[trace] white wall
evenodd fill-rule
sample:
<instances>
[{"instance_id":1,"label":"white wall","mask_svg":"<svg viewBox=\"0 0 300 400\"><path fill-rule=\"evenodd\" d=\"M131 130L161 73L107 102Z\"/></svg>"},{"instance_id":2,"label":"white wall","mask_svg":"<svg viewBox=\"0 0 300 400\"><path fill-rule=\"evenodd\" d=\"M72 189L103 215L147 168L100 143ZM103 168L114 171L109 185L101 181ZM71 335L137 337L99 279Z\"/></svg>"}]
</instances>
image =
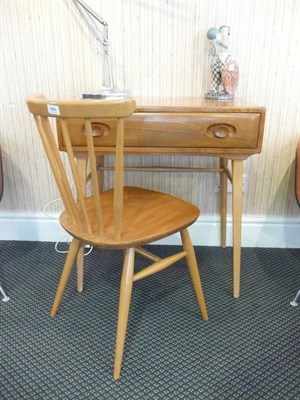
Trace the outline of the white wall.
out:
<instances>
[{"instance_id":1,"label":"white wall","mask_svg":"<svg viewBox=\"0 0 300 400\"><path fill-rule=\"evenodd\" d=\"M232 56L240 66L240 82L236 95L267 108L263 154L250 157L245 164L246 179L244 209L244 216L299 218L299 211L294 194L294 160L296 144L300 137L300 113L299 108L300 76L299 72L300 2L296 0L148 0L85 0L89 5L108 22L114 71L118 87L129 90L136 99L153 96L203 96L209 85L209 44L205 34L209 27L225 24L231 27ZM18 213L31 215L40 214L46 203L56 197L57 193L31 117L26 108L25 97L38 91L54 98L77 98L85 91L95 91L100 88L102 53L71 1L59 0L0 0L1 78L1 145L4 158L5 188L0 210L11 215ZM204 215L216 216L218 208L218 199L214 191L214 174L165 173L161 175L137 172L126 175L128 183L141 184L176 194L201 206ZM207 158L164 156L155 159L167 165L181 165L212 164L215 160ZM153 158L145 156L138 163L149 163Z\"/></svg>"}]
</instances>

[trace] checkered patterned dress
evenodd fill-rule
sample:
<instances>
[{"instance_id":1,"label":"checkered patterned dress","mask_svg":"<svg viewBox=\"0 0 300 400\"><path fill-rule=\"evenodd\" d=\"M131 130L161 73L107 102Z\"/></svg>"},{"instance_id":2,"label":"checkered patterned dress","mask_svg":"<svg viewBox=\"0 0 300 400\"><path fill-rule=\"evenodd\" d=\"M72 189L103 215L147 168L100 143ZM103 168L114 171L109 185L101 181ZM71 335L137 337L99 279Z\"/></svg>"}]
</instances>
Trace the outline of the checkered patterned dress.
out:
<instances>
[{"instance_id":1,"label":"checkered patterned dress","mask_svg":"<svg viewBox=\"0 0 300 400\"><path fill-rule=\"evenodd\" d=\"M211 91L213 92L217 92L219 91L219 87L221 83L222 79L222 71L224 67L224 65L230 60L230 56L229 54L223 63L221 59L220 59L218 55L216 55L213 59L211 65L212 78L211 87Z\"/></svg>"}]
</instances>

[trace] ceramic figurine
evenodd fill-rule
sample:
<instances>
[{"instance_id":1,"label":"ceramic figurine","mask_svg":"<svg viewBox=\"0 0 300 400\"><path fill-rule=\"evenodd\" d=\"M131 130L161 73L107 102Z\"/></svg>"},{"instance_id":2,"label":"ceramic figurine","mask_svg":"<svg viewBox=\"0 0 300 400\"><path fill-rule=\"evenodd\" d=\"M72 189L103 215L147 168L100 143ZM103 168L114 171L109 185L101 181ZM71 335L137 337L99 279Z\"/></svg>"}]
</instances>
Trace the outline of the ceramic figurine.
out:
<instances>
[{"instance_id":1,"label":"ceramic figurine","mask_svg":"<svg viewBox=\"0 0 300 400\"><path fill-rule=\"evenodd\" d=\"M229 48L229 44L230 28L227 26L221 26L219 29L215 28L210 28L207 32L207 37L211 43L210 53L212 57L211 68L211 89L205 94L205 98L225 100L232 99L237 88L239 76L239 69L237 63L231 59Z\"/></svg>"}]
</instances>

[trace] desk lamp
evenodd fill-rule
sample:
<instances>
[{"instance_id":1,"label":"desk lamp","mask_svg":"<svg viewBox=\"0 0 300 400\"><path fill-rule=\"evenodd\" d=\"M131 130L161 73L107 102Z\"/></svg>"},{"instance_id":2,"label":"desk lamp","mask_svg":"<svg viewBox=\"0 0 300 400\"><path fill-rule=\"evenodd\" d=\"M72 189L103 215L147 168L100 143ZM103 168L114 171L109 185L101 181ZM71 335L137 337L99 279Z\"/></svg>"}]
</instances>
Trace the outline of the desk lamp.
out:
<instances>
[{"instance_id":1,"label":"desk lamp","mask_svg":"<svg viewBox=\"0 0 300 400\"><path fill-rule=\"evenodd\" d=\"M108 23L104 20L82 0L72 0L72 1L97 39L102 45L104 53L103 69L102 82L102 89L100 92L92 93L88 93L82 94L82 98L99 99L120 99L128 97L126 92L123 92L116 90L113 77L109 52L108 29ZM96 22L99 22L103 27L103 35L99 30Z\"/></svg>"}]
</instances>

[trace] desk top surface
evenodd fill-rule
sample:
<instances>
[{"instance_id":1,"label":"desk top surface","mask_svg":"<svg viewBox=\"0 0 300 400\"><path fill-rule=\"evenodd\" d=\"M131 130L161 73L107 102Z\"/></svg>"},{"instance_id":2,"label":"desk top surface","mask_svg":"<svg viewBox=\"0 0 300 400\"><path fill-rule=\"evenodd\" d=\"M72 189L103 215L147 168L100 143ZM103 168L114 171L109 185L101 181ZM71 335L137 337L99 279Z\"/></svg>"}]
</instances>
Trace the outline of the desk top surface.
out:
<instances>
[{"instance_id":1,"label":"desk top surface","mask_svg":"<svg viewBox=\"0 0 300 400\"><path fill-rule=\"evenodd\" d=\"M202 97L149 97L139 99L135 98L137 105L136 112L209 112L231 112L235 113L237 112L260 113L265 112L265 108L251 103L242 99L238 98L229 101L225 100L218 100L206 99Z\"/></svg>"}]
</instances>

